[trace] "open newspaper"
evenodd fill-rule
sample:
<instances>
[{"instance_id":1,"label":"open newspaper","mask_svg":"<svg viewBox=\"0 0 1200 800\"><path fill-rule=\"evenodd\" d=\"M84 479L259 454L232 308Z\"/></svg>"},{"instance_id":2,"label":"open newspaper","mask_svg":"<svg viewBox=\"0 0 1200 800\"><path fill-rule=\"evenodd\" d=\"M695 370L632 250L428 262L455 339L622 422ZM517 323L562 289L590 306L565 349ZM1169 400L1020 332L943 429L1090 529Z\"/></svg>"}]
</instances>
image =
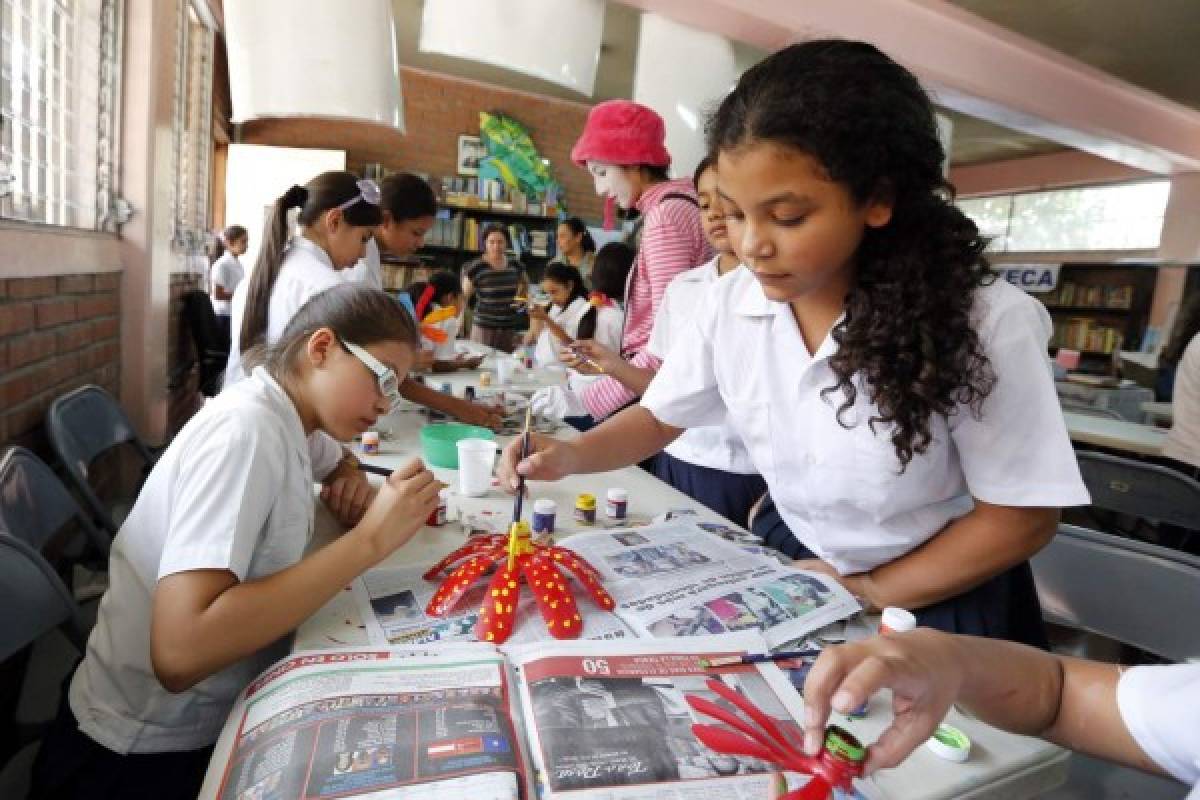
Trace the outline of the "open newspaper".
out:
<instances>
[{"instance_id":1,"label":"open newspaper","mask_svg":"<svg viewBox=\"0 0 1200 800\"><path fill-rule=\"evenodd\" d=\"M782 672L770 663L706 668L700 659L765 650L765 642L757 634L745 632L690 640L532 643L498 649L484 644L442 643L429 647L315 651L291 656L271 667L245 690L222 733L200 797L222 800L283 800L346 797L397 800L563 797L613 800L768 797L771 766L752 758L727 756L708 750L691 733L692 722L703 722L683 698L692 693L723 703L704 683L713 677L742 692L799 742L802 703ZM870 798L870 781L859 787Z\"/></svg>"},{"instance_id":2,"label":"open newspaper","mask_svg":"<svg viewBox=\"0 0 1200 800\"><path fill-rule=\"evenodd\" d=\"M576 551L599 570L618 605L615 614L599 611L589 600L581 597L578 604L584 619L583 639L666 638L758 630L773 649L859 612L860 605L838 582L818 573L800 571L737 539L735 531L684 520L674 520L640 527L582 533L563 538L559 543ZM430 617L423 612L438 584L421 579L422 568L382 568L371 570L353 584L355 599L373 644L415 644L471 639L485 585L483 581L464 597L448 617ZM517 615L517 626L510 643L550 639L533 602L526 592Z\"/></svg>"}]
</instances>

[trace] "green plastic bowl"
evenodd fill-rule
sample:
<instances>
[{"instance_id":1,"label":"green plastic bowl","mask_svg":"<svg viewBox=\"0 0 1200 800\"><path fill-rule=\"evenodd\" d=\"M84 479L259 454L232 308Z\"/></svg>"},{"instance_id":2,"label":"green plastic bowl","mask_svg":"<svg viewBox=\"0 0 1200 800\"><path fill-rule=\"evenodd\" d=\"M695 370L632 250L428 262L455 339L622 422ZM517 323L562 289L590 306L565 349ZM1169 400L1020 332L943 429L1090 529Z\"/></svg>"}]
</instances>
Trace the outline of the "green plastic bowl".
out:
<instances>
[{"instance_id":1,"label":"green plastic bowl","mask_svg":"<svg viewBox=\"0 0 1200 800\"><path fill-rule=\"evenodd\" d=\"M458 457L456 444L459 440L473 438L495 440L495 434L490 429L461 423L441 423L427 425L421 429L420 434L424 458L428 465L452 469L458 469Z\"/></svg>"}]
</instances>

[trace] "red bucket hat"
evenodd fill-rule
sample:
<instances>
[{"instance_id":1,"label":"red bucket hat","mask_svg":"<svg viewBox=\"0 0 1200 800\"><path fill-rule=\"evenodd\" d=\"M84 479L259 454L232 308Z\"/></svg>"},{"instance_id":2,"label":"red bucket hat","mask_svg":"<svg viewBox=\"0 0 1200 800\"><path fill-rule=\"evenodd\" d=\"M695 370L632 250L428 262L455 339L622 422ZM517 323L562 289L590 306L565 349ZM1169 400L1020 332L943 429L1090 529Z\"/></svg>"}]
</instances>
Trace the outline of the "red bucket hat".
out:
<instances>
[{"instance_id":1,"label":"red bucket hat","mask_svg":"<svg viewBox=\"0 0 1200 800\"><path fill-rule=\"evenodd\" d=\"M665 146L665 124L660 115L648 107L628 100L610 100L594 106L589 112L583 133L572 149L570 156L573 162L582 167L590 160L601 161L622 166L643 165L665 167L670 166L671 158Z\"/></svg>"}]
</instances>

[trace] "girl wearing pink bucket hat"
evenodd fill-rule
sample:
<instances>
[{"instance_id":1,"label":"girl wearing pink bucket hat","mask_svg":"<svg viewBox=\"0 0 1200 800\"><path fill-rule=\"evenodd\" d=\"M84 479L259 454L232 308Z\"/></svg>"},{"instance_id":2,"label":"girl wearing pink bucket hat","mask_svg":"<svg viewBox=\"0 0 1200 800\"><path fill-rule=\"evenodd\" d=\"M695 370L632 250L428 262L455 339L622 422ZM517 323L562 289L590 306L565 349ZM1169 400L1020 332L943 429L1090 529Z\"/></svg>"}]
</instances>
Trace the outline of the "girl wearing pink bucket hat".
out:
<instances>
[{"instance_id":1,"label":"girl wearing pink bucket hat","mask_svg":"<svg viewBox=\"0 0 1200 800\"><path fill-rule=\"evenodd\" d=\"M558 417L602 419L637 399L637 393L620 380L625 365L653 371L660 362L645 350L666 285L676 276L711 257L702 229L697 196L689 178L670 180L667 172L671 159L665 147L665 127L662 118L652 109L625 99L600 103L590 111L583 132L571 151L572 161L591 172L597 193L605 198L606 223L611 222L614 206L638 211L637 254L626 285L625 302L626 317L620 354L586 340L576 343L576 351L563 356L568 365L583 373L596 373L596 364L607 374L594 381L540 390L533 398L535 412Z\"/></svg>"}]
</instances>

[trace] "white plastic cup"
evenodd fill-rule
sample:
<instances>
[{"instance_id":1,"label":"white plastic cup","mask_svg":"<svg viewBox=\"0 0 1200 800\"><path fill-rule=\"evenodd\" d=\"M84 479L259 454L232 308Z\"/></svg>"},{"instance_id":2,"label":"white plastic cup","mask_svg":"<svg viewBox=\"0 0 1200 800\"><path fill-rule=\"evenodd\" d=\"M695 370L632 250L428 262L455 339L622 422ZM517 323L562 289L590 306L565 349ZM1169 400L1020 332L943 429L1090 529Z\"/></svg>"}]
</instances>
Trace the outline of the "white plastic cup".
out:
<instances>
[{"instance_id":1,"label":"white plastic cup","mask_svg":"<svg viewBox=\"0 0 1200 800\"><path fill-rule=\"evenodd\" d=\"M516 369L516 362L509 356L501 356L497 361L497 374L498 382L502 385L508 385L511 381Z\"/></svg>"},{"instance_id":2,"label":"white plastic cup","mask_svg":"<svg viewBox=\"0 0 1200 800\"><path fill-rule=\"evenodd\" d=\"M457 441L459 491L463 496L478 497L485 495L491 487L493 465L496 457L496 442L492 440L467 438Z\"/></svg>"},{"instance_id":3,"label":"white plastic cup","mask_svg":"<svg viewBox=\"0 0 1200 800\"><path fill-rule=\"evenodd\" d=\"M917 627L917 620L911 612L898 607L886 607L882 613L880 628L880 634L895 633L901 633L913 630Z\"/></svg>"}]
</instances>

